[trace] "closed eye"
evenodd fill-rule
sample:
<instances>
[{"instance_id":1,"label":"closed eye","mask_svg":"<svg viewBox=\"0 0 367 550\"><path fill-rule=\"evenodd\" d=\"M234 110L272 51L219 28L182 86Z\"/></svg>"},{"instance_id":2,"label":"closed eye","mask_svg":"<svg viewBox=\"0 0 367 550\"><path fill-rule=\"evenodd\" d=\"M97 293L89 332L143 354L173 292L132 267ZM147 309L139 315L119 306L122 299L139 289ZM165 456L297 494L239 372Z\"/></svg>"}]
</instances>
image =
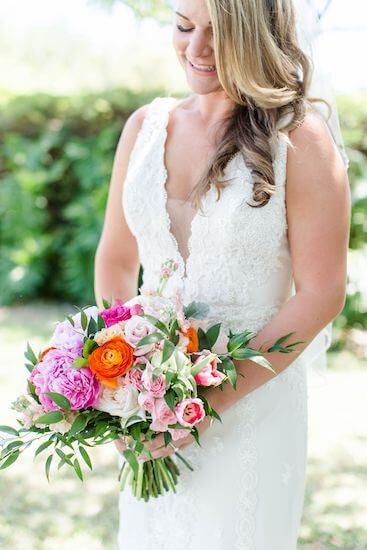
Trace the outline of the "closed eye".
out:
<instances>
[{"instance_id":1,"label":"closed eye","mask_svg":"<svg viewBox=\"0 0 367 550\"><path fill-rule=\"evenodd\" d=\"M176 25L178 30L181 32L190 32L192 30L194 30L190 28L188 29L185 28L180 25Z\"/></svg>"}]
</instances>

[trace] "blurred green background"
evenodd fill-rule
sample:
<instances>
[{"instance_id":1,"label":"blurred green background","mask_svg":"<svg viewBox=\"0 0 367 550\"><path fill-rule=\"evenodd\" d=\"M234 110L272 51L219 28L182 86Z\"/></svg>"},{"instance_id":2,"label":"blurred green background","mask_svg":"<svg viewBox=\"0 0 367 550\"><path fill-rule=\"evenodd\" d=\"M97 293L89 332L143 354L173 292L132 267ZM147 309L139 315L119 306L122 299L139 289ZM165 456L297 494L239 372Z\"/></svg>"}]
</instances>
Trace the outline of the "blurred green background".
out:
<instances>
[{"instance_id":1,"label":"blurred green background","mask_svg":"<svg viewBox=\"0 0 367 550\"><path fill-rule=\"evenodd\" d=\"M166 2L145 0L120 2L75 0L72 9L59 0L52 3L53 20L47 0L3 0L0 9L0 405L0 424L15 423L10 404L24 389L23 351L28 339L37 351L45 346L57 321L78 306L94 303L93 286L94 256L102 226L114 152L124 123L132 111L159 95L188 95L188 91L172 51L168 48L170 28L162 23L171 17ZM365 432L367 371L367 86L354 85L338 90L337 101L341 126L350 163L349 174L353 204L348 265L347 299L343 312L334 322L332 346L328 354L330 367L326 384L316 380L310 386L310 436L307 493L299 547L315 550L340 548L353 550L367 548L367 437ZM72 549L85 546L92 550L116 548L117 522L117 459L115 450L106 448L94 452L95 471L88 474L84 486L67 471L53 474L50 486L45 482L41 460L34 466L31 452L11 469L0 473L0 500L7 503L0 515L0 549ZM22 22L17 15L17 9L23 12Z\"/></svg>"}]
</instances>

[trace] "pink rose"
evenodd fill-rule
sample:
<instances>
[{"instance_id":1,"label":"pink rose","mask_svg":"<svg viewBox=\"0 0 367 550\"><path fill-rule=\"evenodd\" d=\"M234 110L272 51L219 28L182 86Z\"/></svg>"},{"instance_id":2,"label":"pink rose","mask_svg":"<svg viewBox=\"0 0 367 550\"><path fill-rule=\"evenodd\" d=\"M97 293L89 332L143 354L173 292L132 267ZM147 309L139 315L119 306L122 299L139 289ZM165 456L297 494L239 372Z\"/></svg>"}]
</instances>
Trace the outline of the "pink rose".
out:
<instances>
[{"instance_id":1,"label":"pink rose","mask_svg":"<svg viewBox=\"0 0 367 550\"><path fill-rule=\"evenodd\" d=\"M150 363L148 363L142 375L141 380L144 387L153 397L158 398L162 397L165 393L166 387L165 381L165 377L162 373L158 375L154 381L152 377L153 369Z\"/></svg>"},{"instance_id":2,"label":"pink rose","mask_svg":"<svg viewBox=\"0 0 367 550\"><path fill-rule=\"evenodd\" d=\"M198 423L205 417L204 404L200 398L186 398L181 402L176 405L175 409L178 422L183 426L187 427L191 427Z\"/></svg>"},{"instance_id":3,"label":"pink rose","mask_svg":"<svg viewBox=\"0 0 367 550\"><path fill-rule=\"evenodd\" d=\"M125 378L125 383L136 388L138 390L143 392L144 388L142 381L142 377L143 371L141 368L137 367L133 367L126 373Z\"/></svg>"},{"instance_id":4,"label":"pink rose","mask_svg":"<svg viewBox=\"0 0 367 550\"><path fill-rule=\"evenodd\" d=\"M127 320L131 318L130 308L125 306L121 302L121 300L117 300L115 305L107 309L103 310L100 314L105 322L107 328L114 325L121 321Z\"/></svg>"},{"instance_id":5,"label":"pink rose","mask_svg":"<svg viewBox=\"0 0 367 550\"><path fill-rule=\"evenodd\" d=\"M194 376L195 380L198 385L205 386L219 386L225 377L223 373L217 370L217 365L218 359L214 356L200 371L199 373ZM194 365L200 361L205 360L205 357L209 354L201 354L197 359L194 364Z\"/></svg>"},{"instance_id":6,"label":"pink rose","mask_svg":"<svg viewBox=\"0 0 367 550\"><path fill-rule=\"evenodd\" d=\"M149 413L153 413L153 411L155 407L155 398L148 392L144 392L144 391L138 394L138 402L141 408L146 409Z\"/></svg>"},{"instance_id":7,"label":"pink rose","mask_svg":"<svg viewBox=\"0 0 367 550\"><path fill-rule=\"evenodd\" d=\"M135 347L134 354L136 356L144 355L150 351L155 345L154 343L141 346L137 348L136 345L143 337L156 331L156 327L143 317L133 316L126 323L124 328L125 336L126 341L132 346Z\"/></svg>"},{"instance_id":8,"label":"pink rose","mask_svg":"<svg viewBox=\"0 0 367 550\"><path fill-rule=\"evenodd\" d=\"M169 424L176 424L177 420L175 413L170 409L166 402L164 398L160 398L156 400L154 409L152 413L152 417L153 421L150 426L152 430L157 431L167 431Z\"/></svg>"}]
</instances>

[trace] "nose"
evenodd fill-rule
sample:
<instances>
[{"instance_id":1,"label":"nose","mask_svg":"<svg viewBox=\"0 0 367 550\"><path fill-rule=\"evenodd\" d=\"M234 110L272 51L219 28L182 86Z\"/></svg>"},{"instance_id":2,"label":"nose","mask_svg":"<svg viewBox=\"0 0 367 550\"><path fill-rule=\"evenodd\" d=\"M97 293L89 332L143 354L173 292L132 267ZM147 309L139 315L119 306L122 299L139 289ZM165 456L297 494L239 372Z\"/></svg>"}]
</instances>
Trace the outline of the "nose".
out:
<instances>
[{"instance_id":1,"label":"nose","mask_svg":"<svg viewBox=\"0 0 367 550\"><path fill-rule=\"evenodd\" d=\"M189 58L195 61L208 56L212 55L212 48L211 43L207 36L205 32L200 30L196 30L191 34L188 46L186 52Z\"/></svg>"}]
</instances>

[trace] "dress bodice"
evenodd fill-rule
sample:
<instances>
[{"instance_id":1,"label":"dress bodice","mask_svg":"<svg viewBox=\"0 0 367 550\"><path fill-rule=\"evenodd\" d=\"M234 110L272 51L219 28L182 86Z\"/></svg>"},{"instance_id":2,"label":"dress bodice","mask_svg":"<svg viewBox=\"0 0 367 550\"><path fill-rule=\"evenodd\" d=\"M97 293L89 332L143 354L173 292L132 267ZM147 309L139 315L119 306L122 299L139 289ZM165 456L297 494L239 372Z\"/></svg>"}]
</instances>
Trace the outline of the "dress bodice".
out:
<instances>
[{"instance_id":1,"label":"dress bodice","mask_svg":"<svg viewBox=\"0 0 367 550\"><path fill-rule=\"evenodd\" d=\"M226 324L234 330L248 329L258 331L269 321L291 294L292 284L292 269L288 243L285 198L285 187L287 144L280 134L274 156L275 191L266 205L259 208L252 208L245 202L252 202L252 175L239 153L232 158L225 170L225 178L230 180L218 201L216 189L213 185L203 198L203 211L192 212L187 205L184 210L178 208L167 196L165 185L167 178L164 156L169 112L178 100L171 97L157 97L149 105L146 115L130 156L128 168L123 190L123 205L125 217L131 231L136 238L143 271L142 289L157 288L161 262L168 258L176 259L179 267L166 289L167 294L173 291L172 285L178 285L182 290L184 303L196 300L207 302L210 307L208 322L222 322L223 328L227 328ZM187 242L187 257L184 249Z\"/></svg>"}]
</instances>

